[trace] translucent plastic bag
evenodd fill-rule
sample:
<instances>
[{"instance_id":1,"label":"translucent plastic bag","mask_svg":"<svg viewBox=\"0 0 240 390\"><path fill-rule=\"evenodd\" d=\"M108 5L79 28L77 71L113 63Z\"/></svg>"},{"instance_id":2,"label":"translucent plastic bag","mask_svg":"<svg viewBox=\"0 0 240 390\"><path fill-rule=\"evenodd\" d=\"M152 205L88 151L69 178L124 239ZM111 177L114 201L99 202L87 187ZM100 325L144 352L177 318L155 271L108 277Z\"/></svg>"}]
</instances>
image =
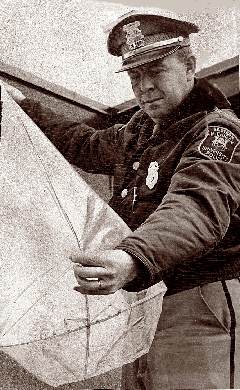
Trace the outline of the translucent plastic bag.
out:
<instances>
[{"instance_id":1,"label":"translucent plastic bag","mask_svg":"<svg viewBox=\"0 0 240 390\"><path fill-rule=\"evenodd\" d=\"M129 228L109 206L97 196L31 120L10 97L2 86L2 132L0 154L0 339L0 349L12 357L23 367L42 381L54 387L64 384L83 380L100 374L133 361L148 351L153 339L162 306L162 299L166 289L163 282L139 293L128 293L121 290L112 295L94 296L83 295L73 290L76 283L70 256L81 251L95 251L114 248L129 232Z\"/></svg>"}]
</instances>

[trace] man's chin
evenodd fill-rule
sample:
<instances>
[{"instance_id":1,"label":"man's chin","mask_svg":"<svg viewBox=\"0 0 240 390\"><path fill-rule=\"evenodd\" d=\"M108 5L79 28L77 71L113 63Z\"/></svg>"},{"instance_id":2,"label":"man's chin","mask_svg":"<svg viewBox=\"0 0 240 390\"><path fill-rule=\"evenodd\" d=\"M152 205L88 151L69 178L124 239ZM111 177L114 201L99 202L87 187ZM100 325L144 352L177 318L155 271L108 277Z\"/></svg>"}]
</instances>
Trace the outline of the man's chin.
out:
<instances>
[{"instance_id":1,"label":"man's chin","mask_svg":"<svg viewBox=\"0 0 240 390\"><path fill-rule=\"evenodd\" d=\"M144 109L144 110L150 117L154 122L160 122L158 121L164 118L168 115L168 110L163 108L159 108L155 109Z\"/></svg>"}]
</instances>

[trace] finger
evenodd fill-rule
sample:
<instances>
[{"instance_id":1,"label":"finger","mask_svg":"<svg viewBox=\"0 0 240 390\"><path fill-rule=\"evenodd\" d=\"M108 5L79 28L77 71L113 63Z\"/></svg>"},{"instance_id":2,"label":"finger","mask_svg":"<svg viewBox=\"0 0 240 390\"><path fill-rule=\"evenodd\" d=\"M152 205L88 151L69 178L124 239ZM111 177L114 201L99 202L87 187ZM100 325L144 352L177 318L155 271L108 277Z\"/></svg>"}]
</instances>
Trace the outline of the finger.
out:
<instances>
[{"instance_id":1,"label":"finger","mask_svg":"<svg viewBox=\"0 0 240 390\"><path fill-rule=\"evenodd\" d=\"M79 285L83 288L87 290L95 290L104 289L106 285L106 282L102 279L98 279L94 278L93 280L89 279L87 279L76 277L78 278L76 278Z\"/></svg>"},{"instance_id":2,"label":"finger","mask_svg":"<svg viewBox=\"0 0 240 390\"><path fill-rule=\"evenodd\" d=\"M82 264L84 258L83 254L82 256L80 255L72 255L69 257L70 259L73 263L77 263Z\"/></svg>"},{"instance_id":3,"label":"finger","mask_svg":"<svg viewBox=\"0 0 240 390\"><path fill-rule=\"evenodd\" d=\"M81 292L84 294L92 294L95 292L103 292L109 294L115 293L119 288L118 286L103 279L94 280L89 280L78 278L77 277L77 281L79 285L78 287L77 285L77 291Z\"/></svg>"},{"instance_id":4,"label":"finger","mask_svg":"<svg viewBox=\"0 0 240 390\"><path fill-rule=\"evenodd\" d=\"M74 273L78 275L81 278L101 278L108 275L107 274L106 269L101 267L86 267L81 265L75 264L74 263L73 270L74 268Z\"/></svg>"},{"instance_id":5,"label":"finger","mask_svg":"<svg viewBox=\"0 0 240 390\"><path fill-rule=\"evenodd\" d=\"M74 263L79 263L85 266L102 266L103 264L103 260L100 256L100 253L96 254L90 253L86 254L86 253L83 255L72 255L70 258L70 260Z\"/></svg>"},{"instance_id":6,"label":"finger","mask_svg":"<svg viewBox=\"0 0 240 390\"><path fill-rule=\"evenodd\" d=\"M85 289L80 286L75 286L74 289L75 291L85 295L109 295L114 293L114 292L106 290L101 289L95 290L91 290Z\"/></svg>"}]
</instances>

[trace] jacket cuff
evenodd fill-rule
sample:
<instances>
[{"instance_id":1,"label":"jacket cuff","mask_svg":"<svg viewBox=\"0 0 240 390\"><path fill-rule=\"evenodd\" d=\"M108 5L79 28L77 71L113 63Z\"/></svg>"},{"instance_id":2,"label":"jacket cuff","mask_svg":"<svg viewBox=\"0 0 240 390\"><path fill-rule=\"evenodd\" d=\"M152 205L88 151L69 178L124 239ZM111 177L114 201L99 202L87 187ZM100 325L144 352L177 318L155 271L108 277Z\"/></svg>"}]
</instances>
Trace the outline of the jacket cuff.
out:
<instances>
[{"instance_id":1,"label":"jacket cuff","mask_svg":"<svg viewBox=\"0 0 240 390\"><path fill-rule=\"evenodd\" d=\"M134 279L123 286L122 289L127 291L130 292L138 292L148 288L152 285L156 283L158 283L154 281L153 283L151 275L147 267L142 260L130 251L127 249L119 246L114 249L122 250L130 255L133 259L137 265L138 269L138 276Z\"/></svg>"}]
</instances>

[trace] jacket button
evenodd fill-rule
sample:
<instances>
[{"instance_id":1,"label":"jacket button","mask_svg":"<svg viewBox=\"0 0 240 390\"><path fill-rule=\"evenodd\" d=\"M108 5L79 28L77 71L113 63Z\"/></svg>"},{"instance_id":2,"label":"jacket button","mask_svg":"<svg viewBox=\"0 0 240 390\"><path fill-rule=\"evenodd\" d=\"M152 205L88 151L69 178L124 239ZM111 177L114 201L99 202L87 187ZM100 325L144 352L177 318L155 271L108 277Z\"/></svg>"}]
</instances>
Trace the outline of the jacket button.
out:
<instances>
[{"instance_id":1,"label":"jacket button","mask_svg":"<svg viewBox=\"0 0 240 390\"><path fill-rule=\"evenodd\" d=\"M125 188L121 193L122 198L126 197L128 192L127 188L126 190Z\"/></svg>"},{"instance_id":2,"label":"jacket button","mask_svg":"<svg viewBox=\"0 0 240 390\"><path fill-rule=\"evenodd\" d=\"M133 169L136 170L139 168L140 164L139 162L134 162L133 165Z\"/></svg>"}]
</instances>

